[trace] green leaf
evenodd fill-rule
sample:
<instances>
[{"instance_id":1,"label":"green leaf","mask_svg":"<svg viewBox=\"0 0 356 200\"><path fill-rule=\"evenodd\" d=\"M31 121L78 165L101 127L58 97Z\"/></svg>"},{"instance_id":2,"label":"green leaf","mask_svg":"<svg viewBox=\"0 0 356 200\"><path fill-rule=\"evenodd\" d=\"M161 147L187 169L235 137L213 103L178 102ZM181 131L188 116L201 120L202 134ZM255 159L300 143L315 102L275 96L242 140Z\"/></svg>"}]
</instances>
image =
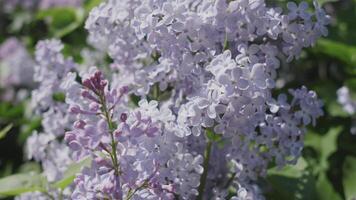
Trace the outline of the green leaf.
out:
<instances>
[{"instance_id":1,"label":"green leaf","mask_svg":"<svg viewBox=\"0 0 356 200\"><path fill-rule=\"evenodd\" d=\"M320 5L322 5L326 3L336 2L340 0L317 0Z\"/></svg>"},{"instance_id":2,"label":"green leaf","mask_svg":"<svg viewBox=\"0 0 356 200\"><path fill-rule=\"evenodd\" d=\"M322 136L317 134L318 133L309 132L306 136L305 142L305 146L309 146L315 149L319 154L319 166L321 170L327 170L328 166L329 166L328 161L329 156L333 154L337 149L337 139L339 135L343 129L341 125L337 127L331 128L326 134Z\"/></svg>"},{"instance_id":3,"label":"green leaf","mask_svg":"<svg viewBox=\"0 0 356 200\"><path fill-rule=\"evenodd\" d=\"M26 11L25 10L20 12L19 12L13 15L13 18L9 28L9 31L13 33L16 32L20 31L24 26L30 24L33 17L31 13L32 12Z\"/></svg>"},{"instance_id":4,"label":"green leaf","mask_svg":"<svg viewBox=\"0 0 356 200\"><path fill-rule=\"evenodd\" d=\"M281 169L277 168L279 167L274 167L268 170L268 174L271 175L276 175L288 177L293 178L300 178L303 174L303 173L306 169L308 165L308 164L304 158L302 156L300 159L299 157L297 164L295 165L288 165Z\"/></svg>"},{"instance_id":5,"label":"green leaf","mask_svg":"<svg viewBox=\"0 0 356 200\"><path fill-rule=\"evenodd\" d=\"M37 15L37 18L41 20L45 20L49 26L49 29L51 33L52 33L54 37L60 38L72 32L81 26L81 25L84 21L85 17L85 13L83 9L66 7L55 7L57 8L52 8L45 10L39 11Z\"/></svg>"},{"instance_id":6,"label":"green leaf","mask_svg":"<svg viewBox=\"0 0 356 200\"><path fill-rule=\"evenodd\" d=\"M354 66L356 62L356 46L352 46L339 42L331 40L325 39L319 39L316 48L317 51L340 60L347 64L349 68L348 68L350 73L356 73L356 71L354 68Z\"/></svg>"},{"instance_id":7,"label":"green leaf","mask_svg":"<svg viewBox=\"0 0 356 200\"><path fill-rule=\"evenodd\" d=\"M91 9L92 9L97 6L103 1L101 0L89 0L85 2L84 6L85 10L87 13L91 11Z\"/></svg>"},{"instance_id":8,"label":"green leaf","mask_svg":"<svg viewBox=\"0 0 356 200\"><path fill-rule=\"evenodd\" d=\"M41 173L41 167L39 163L35 162L27 162L20 166L21 167L17 170L21 173L27 173L31 172L36 173Z\"/></svg>"},{"instance_id":9,"label":"green leaf","mask_svg":"<svg viewBox=\"0 0 356 200\"><path fill-rule=\"evenodd\" d=\"M0 139L3 139L11 129L13 126L13 124L10 124L8 125L4 128L1 130L0 131Z\"/></svg>"},{"instance_id":10,"label":"green leaf","mask_svg":"<svg viewBox=\"0 0 356 200\"><path fill-rule=\"evenodd\" d=\"M41 127L41 123L42 119L39 117L31 117L33 118L29 119L31 121L27 121L23 124L22 125L20 134L18 138L18 142L21 144L22 144L26 141L27 137L31 135L33 131L40 128Z\"/></svg>"},{"instance_id":11,"label":"green leaf","mask_svg":"<svg viewBox=\"0 0 356 200\"><path fill-rule=\"evenodd\" d=\"M346 196L346 200L352 200L356 198L356 158L354 157L348 156L348 158L347 156L343 165L343 175L344 173L343 180L343 184L345 196Z\"/></svg>"},{"instance_id":12,"label":"green leaf","mask_svg":"<svg viewBox=\"0 0 356 200\"><path fill-rule=\"evenodd\" d=\"M5 196L13 196L21 194L26 192L41 191L45 191L44 187L42 187L46 184L46 180L42 175L33 173L28 173L24 174L17 174L5 177L5 178L0 179L0 195Z\"/></svg>"},{"instance_id":13,"label":"green leaf","mask_svg":"<svg viewBox=\"0 0 356 200\"><path fill-rule=\"evenodd\" d=\"M0 118L2 118L6 120L17 119L17 120L23 116L24 111L25 107L23 103L14 105L10 103L6 102L1 102L0 105Z\"/></svg>"},{"instance_id":14,"label":"green leaf","mask_svg":"<svg viewBox=\"0 0 356 200\"><path fill-rule=\"evenodd\" d=\"M272 190L265 195L270 199L277 199L300 200L300 199L307 200L317 200L317 195L315 185L315 180L310 170L306 169L302 171L297 169L292 170L296 172L299 175L291 174L292 171L288 171L287 175L268 174L267 181Z\"/></svg>"},{"instance_id":15,"label":"green leaf","mask_svg":"<svg viewBox=\"0 0 356 200\"><path fill-rule=\"evenodd\" d=\"M87 157L78 162L71 165L70 165L64 174L63 179L59 180L58 182L54 183L54 186L58 188L63 189L70 185L72 183L76 176L76 174L80 172L81 171L83 167L87 167L90 166L91 162L92 161L90 157Z\"/></svg>"},{"instance_id":16,"label":"green leaf","mask_svg":"<svg viewBox=\"0 0 356 200\"><path fill-rule=\"evenodd\" d=\"M7 161L9 162L2 163L2 170L0 172L0 177L3 177L11 175L13 171L13 162L11 161Z\"/></svg>"},{"instance_id":17,"label":"green leaf","mask_svg":"<svg viewBox=\"0 0 356 200\"><path fill-rule=\"evenodd\" d=\"M318 199L322 200L327 199L338 200L342 200L341 196L335 191L332 185L327 178L326 174L324 173L320 173L316 184L317 192L319 198Z\"/></svg>"}]
</instances>

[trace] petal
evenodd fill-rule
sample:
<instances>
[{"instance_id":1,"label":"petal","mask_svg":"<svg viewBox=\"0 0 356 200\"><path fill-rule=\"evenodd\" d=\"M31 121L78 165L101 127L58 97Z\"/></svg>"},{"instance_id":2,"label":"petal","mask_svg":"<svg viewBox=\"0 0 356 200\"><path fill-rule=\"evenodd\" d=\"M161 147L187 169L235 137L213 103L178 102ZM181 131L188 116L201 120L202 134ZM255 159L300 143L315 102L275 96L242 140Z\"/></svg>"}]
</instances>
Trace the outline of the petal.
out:
<instances>
[{"instance_id":1,"label":"petal","mask_svg":"<svg viewBox=\"0 0 356 200\"><path fill-rule=\"evenodd\" d=\"M304 1L300 3L299 6L299 10L307 10L308 8L308 3Z\"/></svg>"},{"instance_id":2,"label":"petal","mask_svg":"<svg viewBox=\"0 0 356 200\"><path fill-rule=\"evenodd\" d=\"M249 85L249 81L243 78L240 78L237 83L237 87L241 90L244 90L248 89Z\"/></svg>"},{"instance_id":3,"label":"petal","mask_svg":"<svg viewBox=\"0 0 356 200\"><path fill-rule=\"evenodd\" d=\"M208 113L209 118L213 119L217 117L216 116L215 105L210 105L207 110L207 115Z\"/></svg>"},{"instance_id":4,"label":"petal","mask_svg":"<svg viewBox=\"0 0 356 200\"><path fill-rule=\"evenodd\" d=\"M297 3L292 2L288 2L287 4L287 8L292 11L296 10L298 8L296 4Z\"/></svg>"}]
</instances>

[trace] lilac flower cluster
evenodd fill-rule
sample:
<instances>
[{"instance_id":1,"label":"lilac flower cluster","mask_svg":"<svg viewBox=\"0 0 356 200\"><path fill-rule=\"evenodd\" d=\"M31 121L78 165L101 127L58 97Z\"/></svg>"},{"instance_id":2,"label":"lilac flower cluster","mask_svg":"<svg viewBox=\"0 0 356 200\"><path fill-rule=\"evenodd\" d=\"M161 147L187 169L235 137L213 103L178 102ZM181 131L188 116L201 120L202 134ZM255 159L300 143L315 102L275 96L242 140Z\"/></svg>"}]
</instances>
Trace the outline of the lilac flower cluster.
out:
<instances>
[{"instance_id":1,"label":"lilac flower cluster","mask_svg":"<svg viewBox=\"0 0 356 200\"><path fill-rule=\"evenodd\" d=\"M103 77L102 73L93 68L88 73L83 75L82 84L77 83L73 78L69 88L66 102L70 102L70 112L77 116L77 120L72 131L67 132L65 138L78 160L88 155L94 159L91 168L85 168L75 181L77 186L72 195L72 199L91 199L100 198L121 199L173 199L175 191L187 200L193 194L197 192L194 188L199 185L199 176L202 172L202 159L200 155L195 156L182 147L182 140L173 133L175 118L169 109L158 108L158 103L154 101L148 102L144 100L140 101L138 109L129 109L127 102L128 87L112 88ZM80 99L71 99L70 93L80 94Z\"/></svg>"},{"instance_id":2,"label":"lilac flower cluster","mask_svg":"<svg viewBox=\"0 0 356 200\"><path fill-rule=\"evenodd\" d=\"M43 119L42 124L46 133L47 132L59 136L64 134L64 130L70 128L71 121L70 117L67 113L68 106L64 103L64 95L65 91L61 88L61 85L64 80L67 73L76 68L76 65L71 58L64 58L64 56L60 53L64 46L59 40L45 40L38 43L36 47L35 58L36 62L34 76L34 80L39 83L38 88L32 91L32 106L35 112L43 114ZM58 119L58 121L52 120L54 119Z\"/></svg>"},{"instance_id":3,"label":"lilac flower cluster","mask_svg":"<svg viewBox=\"0 0 356 200\"><path fill-rule=\"evenodd\" d=\"M232 200L264 199L262 190L258 186L255 180L266 175L268 165L283 166L296 163L301 154L306 126L315 124L317 118L323 115L322 104L315 93L303 86L297 89L290 89L288 94L274 95L280 59L292 60L299 57L303 48L312 46L319 37L327 34L328 17L315 1L313 11L304 3L288 3L286 14L280 8L267 6L264 0L216 1L190 0L175 1L155 0L108 0L92 10L86 22L90 42L113 59L107 74L95 67L80 66L60 53L64 46L57 40L47 40L39 42L36 48L36 62L34 80L40 85L32 94L32 104L35 112L42 116L43 133L33 134L28 140L28 157L41 162L48 180L52 182L60 179L69 164L86 158L91 158L91 165L82 169L74 181L69 199L116 199L121 200L142 199L225 199L229 196ZM135 104L131 98L136 96L141 99ZM64 135L64 141L56 140ZM98 63L94 58L90 63ZM55 198L57 190L51 195Z\"/></svg>"},{"instance_id":4,"label":"lilac flower cluster","mask_svg":"<svg viewBox=\"0 0 356 200\"><path fill-rule=\"evenodd\" d=\"M276 86L277 70L280 65L279 59L284 56L289 61L298 58L303 48L312 46L319 37L327 34L326 26L330 19L314 0L314 12L310 12L308 5L304 2L300 4L288 3L288 11L285 15L280 8L268 8L263 0L223 1L160 1L110 1L103 3L92 11L86 23L86 27L90 34L90 40L94 45L106 50L114 61L113 70L120 72L112 78L116 86L128 86L135 94L144 98L154 93L163 94L170 91L171 96L168 101L159 103L171 109L174 117L170 129L177 137L182 139L182 148L201 156L208 148L212 158L204 168L209 168L208 175L202 173L201 177L207 176L206 184L199 188L202 183L190 186L200 191L194 194L201 198L206 195L212 195L210 191L218 191L222 194L227 192L227 188L219 188L218 182L226 182L229 174L234 174L231 185L243 194L257 198L259 190L253 190L250 182L266 174L267 166L272 162L281 167L287 164L295 164L301 153L306 125L315 124L317 118L323 115L322 104L313 91L308 91L305 87L288 91L292 99L288 102L288 95L282 93L275 99L271 93ZM204 135L210 131L223 144L223 149L218 149L216 143L210 146ZM210 187L203 195L204 187Z\"/></svg>"},{"instance_id":5,"label":"lilac flower cluster","mask_svg":"<svg viewBox=\"0 0 356 200\"><path fill-rule=\"evenodd\" d=\"M32 91L31 106L34 114L39 115L42 119L42 126L43 130L39 133L35 131L26 141L26 148L27 158L41 163L43 169L43 173L50 184L63 178L64 173L67 169L69 165L73 163L72 151L65 142L58 139L64 136L65 131L70 129L74 120L67 112L68 106L65 102L64 89L60 86L65 80L66 74L75 69L76 65L71 58L65 58L61 53L64 46L58 39L40 41L37 45L35 52L35 61L33 79L38 84L36 89ZM59 191L48 188L52 190L45 195L38 193L26 193L18 197L18 199L48 199L48 195L53 197L58 196L64 196L63 191Z\"/></svg>"},{"instance_id":6,"label":"lilac flower cluster","mask_svg":"<svg viewBox=\"0 0 356 200\"><path fill-rule=\"evenodd\" d=\"M34 87L34 83L32 75L34 70L33 68L34 62L25 47L20 41L15 38L9 38L1 44L0 49L0 89L7 90L1 95L0 99L11 101L15 99L22 99L24 96L19 96L15 97L15 90L22 89L30 89ZM17 93L22 95L27 96L26 91L21 90L24 92Z\"/></svg>"},{"instance_id":7,"label":"lilac flower cluster","mask_svg":"<svg viewBox=\"0 0 356 200\"><path fill-rule=\"evenodd\" d=\"M177 2L173 1L122 1L109 1L100 5L92 11L86 23L86 27L89 31L92 44L102 48L106 47L109 54L114 60L123 77L130 80L137 94L144 95L149 92L151 86L158 84L161 91L165 90L170 86L183 91L186 95L193 94L199 91L203 83L207 82L210 74L205 68L212 59L227 50L231 51L232 57L240 62L248 62L252 63L261 62L268 64L271 72L280 65L276 56L283 52L289 61L299 56L302 48L312 46L318 37L328 34L325 26L329 21L324 12L315 1L315 13L307 13L307 6L304 2L298 7L293 3L288 4L289 13L283 14L281 8L268 8L263 0L254 0L232 1L228 3L224 0L210 1L198 1L186 0Z\"/></svg>"}]
</instances>

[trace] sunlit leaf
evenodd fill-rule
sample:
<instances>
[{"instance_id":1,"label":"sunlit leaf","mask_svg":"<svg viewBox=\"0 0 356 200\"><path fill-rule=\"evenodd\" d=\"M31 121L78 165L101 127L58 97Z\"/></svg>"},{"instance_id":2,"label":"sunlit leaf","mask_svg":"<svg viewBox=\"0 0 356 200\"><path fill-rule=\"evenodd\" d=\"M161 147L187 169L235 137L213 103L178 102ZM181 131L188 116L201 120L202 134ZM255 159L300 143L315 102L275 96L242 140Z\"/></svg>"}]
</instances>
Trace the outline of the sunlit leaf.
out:
<instances>
[{"instance_id":1,"label":"sunlit leaf","mask_svg":"<svg viewBox=\"0 0 356 200\"><path fill-rule=\"evenodd\" d=\"M321 200L327 199L338 200L342 200L341 196L335 191L332 185L327 178L325 173L320 173L320 174L316 183L316 185L318 197Z\"/></svg>"},{"instance_id":2,"label":"sunlit leaf","mask_svg":"<svg viewBox=\"0 0 356 200\"><path fill-rule=\"evenodd\" d=\"M305 145L314 148L319 154L319 162L320 168L325 171L328 167L328 160L329 156L337 150L337 139L342 130L342 129L341 125L340 127L336 127L332 128L324 135L319 135L315 133L311 132L307 134L306 133Z\"/></svg>"},{"instance_id":3,"label":"sunlit leaf","mask_svg":"<svg viewBox=\"0 0 356 200\"><path fill-rule=\"evenodd\" d=\"M78 174L82 169L84 167L90 166L91 162L91 158L88 157L80 161L69 166L67 170L66 170L62 179L55 183L54 184L55 187L63 189L70 185L73 181L75 178L76 174Z\"/></svg>"},{"instance_id":4,"label":"sunlit leaf","mask_svg":"<svg viewBox=\"0 0 356 200\"><path fill-rule=\"evenodd\" d=\"M356 69L354 68L356 61L356 46L350 46L350 45L335 41L326 39L319 39L316 47L317 51L325 54L329 56L333 57L342 61L349 66L348 70L352 73L356 73Z\"/></svg>"},{"instance_id":5,"label":"sunlit leaf","mask_svg":"<svg viewBox=\"0 0 356 200\"><path fill-rule=\"evenodd\" d=\"M97 6L102 2L104 1L100 0L88 0L87 2L86 0L84 7L86 11L87 12L88 12L93 8Z\"/></svg>"},{"instance_id":6,"label":"sunlit leaf","mask_svg":"<svg viewBox=\"0 0 356 200\"><path fill-rule=\"evenodd\" d=\"M269 186L273 189L266 195L271 199L284 199L295 200L299 199L308 200L316 200L317 196L315 185L315 180L311 172L307 167L306 161L302 158L300 158L297 164L293 166L288 166L280 170L274 168L268 171L267 181Z\"/></svg>"},{"instance_id":7,"label":"sunlit leaf","mask_svg":"<svg viewBox=\"0 0 356 200\"><path fill-rule=\"evenodd\" d=\"M305 171L308 165L308 164L302 156L300 159L299 157L297 164L295 165L288 165L280 169L278 167L274 167L268 170L268 174L271 175L277 175L294 178L298 178L302 176L303 175L303 171Z\"/></svg>"},{"instance_id":8,"label":"sunlit leaf","mask_svg":"<svg viewBox=\"0 0 356 200\"><path fill-rule=\"evenodd\" d=\"M35 162L27 162L20 166L21 167L17 170L21 173L29 173L27 172L41 173L41 167L39 163Z\"/></svg>"},{"instance_id":9,"label":"sunlit leaf","mask_svg":"<svg viewBox=\"0 0 356 200\"><path fill-rule=\"evenodd\" d=\"M54 35L52 36L60 38L70 33L81 26L82 23L84 22L85 14L84 10L79 8L61 7L55 7L57 8L52 8L45 10L40 11L37 16L38 19L45 20L49 26L50 32Z\"/></svg>"},{"instance_id":10,"label":"sunlit leaf","mask_svg":"<svg viewBox=\"0 0 356 200\"><path fill-rule=\"evenodd\" d=\"M8 125L4 128L1 130L0 131L0 139L3 139L11 129L13 126L13 124L10 124Z\"/></svg>"},{"instance_id":11,"label":"sunlit leaf","mask_svg":"<svg viewBox=\"0 0 356 200\"><path fill-rule=\"evenodd\" d=\"M44 187L43 187L46 183L46 181L44 177L40 174L30 173L26 173L28 174L17 174L5 177L5 178L0 179L0 195L7 196L11 196L18 195L22 193L36 191L44 191Z\"/></svg>"}]
</instances>

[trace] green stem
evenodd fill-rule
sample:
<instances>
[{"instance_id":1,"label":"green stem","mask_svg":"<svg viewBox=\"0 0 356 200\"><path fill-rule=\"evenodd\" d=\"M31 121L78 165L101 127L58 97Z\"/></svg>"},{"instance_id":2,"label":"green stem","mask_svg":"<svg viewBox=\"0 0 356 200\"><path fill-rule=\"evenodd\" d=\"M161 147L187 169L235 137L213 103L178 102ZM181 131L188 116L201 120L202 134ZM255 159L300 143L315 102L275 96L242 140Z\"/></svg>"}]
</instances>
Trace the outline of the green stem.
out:
<instances>
[{"instance_id":1,"label":"green stem","mask_svg":"<svg viewBox=\"0 0 356 200\"><path fill-rule=\"evenodd\" d=\"M152 97L154 100L158 100L160 93L159 85L158 84L154 84L156 85L153 85L153 92Z\"/></svg>"},{"instance_id":2,"label":"green stem","mask_svg":"<svg viewBox=\"0 0 356 200\"><path fill-rule=\"evenodd\" d=\"M47 191L46 191L42 193L46 195L44 196L47 196L49 199L54 200L55 200L54 196L53 196Z\"/></svg>"},{"instance_id":3,"label":"green stem","mask_svg":"<svg viewBox=\"0 0 356 200\"><path fill-rule=\"evenodd\" d=\"M225 185L225 188L229 189L228 188L231 184L235 178L236 174L237 173L233 173Z\"/></svg>"},{"instance_id":4,"label":"green stem","mask_svg":"<svg viewBox=\"0 0 356 200\"><path fill-rule=\"evenodd\" d=\"M227 33L225 33L225 39L224 43L223 50L224 51L229 49L229 44L227 36Z\"/></svg>"},{"instance_id":5,"label":"green stem","mask_svg":"<svg viewBox=\"0 0 356 200\"><path fill-rule=\"evenodd\" d=\"M63 200L63 190L60 190L58 198L59 200Z\"/></svg>"},{"instance_id":6,"label":"green stem","mask_svg":"<svg viewBox=\"0 0 356 200\"><path fill-rule=\"evenodd\" d=\"M119 175L119 167L117 155L116 153L117 143L115 142L114 133L113 133L115 128L113 122L112 123L112 118L107 108L105 96L104 95L100 95L100 100L103 107L102 107L104 114L104 115L107 120L110 135L111 139L111 145L112 149L111 156L114 167L115 173L117 175Z\"/></svg>"},{"instance_id":7,"label":"green stem","mask_svg":"<svg viewBox=\"0 0 356 200\"><path fill-rule=\"evenodd\" d=\"M211 151L212 145L212 141L209 140L206 147L204 155L205 157L203 165L204 170L202 176L201 174L200 183L198 190L199 193L196 199L197 200L203 200L204 193L207 177L208 173L209 163Z\"/></svg>"},{"instance_id":8,"label":"green stem","mask_svg":"<svg viewBox=\"0 0 356 200\"><path fill-rule=\"evenodd\" d=\"M145 187L147 187L147 182L146 181L134 190L132 192L131 188L129 192L128 193L128 197L127 195L126 200L130 200L134 195L134 194L140 190Z\"/></svg>"}]
</instances>

